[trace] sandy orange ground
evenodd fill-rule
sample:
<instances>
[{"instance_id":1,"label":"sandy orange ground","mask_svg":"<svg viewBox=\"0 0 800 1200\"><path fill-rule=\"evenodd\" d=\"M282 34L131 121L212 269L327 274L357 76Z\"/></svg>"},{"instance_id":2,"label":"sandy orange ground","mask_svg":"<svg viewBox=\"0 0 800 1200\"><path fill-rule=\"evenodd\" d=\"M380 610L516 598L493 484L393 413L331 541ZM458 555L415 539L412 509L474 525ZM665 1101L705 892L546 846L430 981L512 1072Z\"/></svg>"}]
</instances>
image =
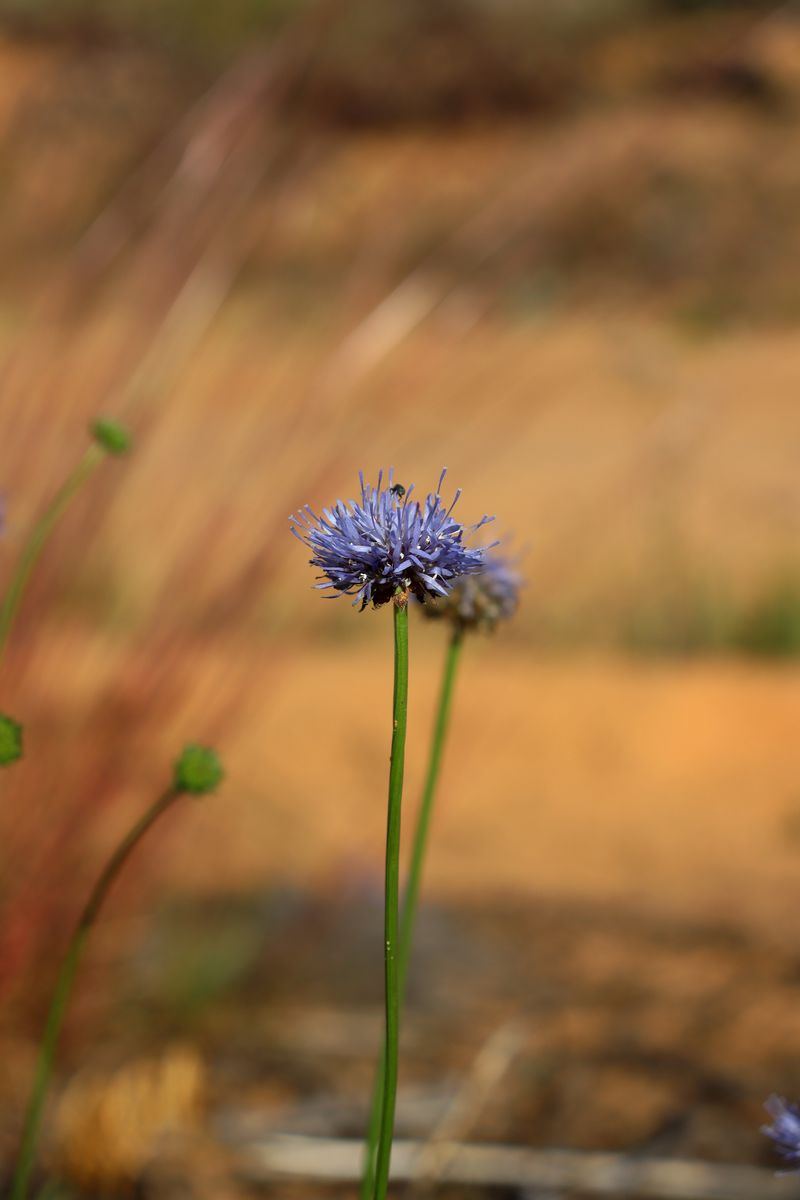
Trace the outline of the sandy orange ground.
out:
<instances>
[{"instance_id":1,"label":"sandy orange ground","mask_svg":"<svg viewBox=\"0 0 800 1200\"><path fill-rule=\"evenodd\" d=\"M431 855L427 886L437 894L505 890L527 895L588 896L692 916L778 923L791 935L800 894L799 788L797 727L800 671L758 669L731 663L643 665L624 661L540 661L500 646L480 648L464 666ZM231 753L233 768L227 796L202 810L189 832L181 869L187 880L207 884L204 849L219 839L227 845L225 859L215 857L215 877L254 878L277 871L312 876L369 865L377 874L383 833L388 676L381 660L352 651L294 658L262 723L254 718ZM436 670L430 658L415 662L407 795L411 801L419 790Z\"/></svg>"},{"instance_id":2,"label":"sandy orange ground","mask_svg":"<svg viewBox=\"0 0 800 1200\"><path fill-rule=\"evenodd\" d=\"M800 669L733 662L646 662L608 658L540 658L501 637L468 646L456 702L426 883L430 893L445 896L497 893L620 901L645 911L766 927L776 937L794 939L800 891L800 781L797 734ZM166 886L204 890L267 887L286 879L313 888L338 887L351 877L380 887L391 665L371 636L338 646L264 645L258 650L222 644L187 655L173 691L150 675L145 651L131 658L98 635L81 641L63 631L39 640L25 695L31 756L8 787L30 796L27 813L69 801L70 760L107 740L139 729L125 766L126 786L84 839L86 860L112 836L111 825L142 805L180 742L201 735L219 743L230 772L223 793L173 820L169 854L159 862ZM438 675L439 630L416 625L412 647L412 692L407 771L406 836L420 784ZM135 688L154 689L138 712ZM167 710L156 709L157 692L166 694ZM235 721L217 716L235 703ZM363 621L390 620L383 612L364 616ZM100 713L112 714L93 736ZM143 746L152 767L140 767Z\"/></svg>"},{"instance_id":3,"label":"sandy orange ground","mask_svg":"<svg viewBox=\"0 0 800 1200\"><path fill-rule=\"evenodd\" d=\"M466 1070L487 1034L512 1015L525 1031L524 1048L476 1127L477 1136L526 1144L628 1149L728 1161L773 1162L759 1131L763 1098L774 1088L794 1095L800 1051L796 971L800 859L796 727L800 668L760 668L740 662L655 663L609 658L537 658L509 634L468 647L454 718L426 884L428 896L470 903L442 906L420 939L411 1022L428 1019L404 1055L404 1082L430 1083ZM2 812L22 806L42 822L61 808L80 773L72 759L127 744L110 814L68 831L88 874L112 839L111 825L140 808L162 779L176 744L215 730L230 774L221 793L176 812L127 874L138 889L115 899L94 942L95 966L131 971L127 935L151 922L161 888L190 894L273 889L286 882L323 898L282 931L270 929L259 951L260 970L239 999L219 1002L205 1028L213 1104L281 1123L314 1090L340 1098L343 1133L360 1130L374 1049L366 1025L364 947L377 951L390 669L373 636L390 617L380 612L345 644L207 644L191 653L129 647L64 626L38 636L18 700L29 717L30 758L10 779ZM441 631L414 621L407 817L419 788L437 676ZM200 1177L198 1196L233 1194L215 1180L228 1163L208 1130L181 1170ZM194 924L175 928L169 948L194 935L210 954L222 928L198 905ZM16 1037L0 1078L14 1105L30 1069ZM95 1160L96 1125L89 1120L66 1138L77 1167ZM369 934L358 925L361 903L377 921ZM123 1038L122 1027L102 1018L103 1038ZM756 937L727 937L724 925L743 927ZM223 719L232 695L238 698L235 722ZM355 882L338 905L327 900Z\"/></svg>"}]
</instances>

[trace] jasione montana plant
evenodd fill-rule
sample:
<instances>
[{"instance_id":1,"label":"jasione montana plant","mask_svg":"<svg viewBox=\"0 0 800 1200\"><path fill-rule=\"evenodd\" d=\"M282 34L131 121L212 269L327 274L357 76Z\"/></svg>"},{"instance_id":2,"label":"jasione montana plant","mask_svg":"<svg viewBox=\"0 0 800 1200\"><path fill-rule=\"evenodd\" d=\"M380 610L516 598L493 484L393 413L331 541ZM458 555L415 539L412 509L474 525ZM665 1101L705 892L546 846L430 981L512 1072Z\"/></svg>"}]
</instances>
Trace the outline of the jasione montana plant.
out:
<instances>
[{"instance_id":1,"label":"jasione montana plant","mask_svg":"<svg viewBox=\"0 0 800 1200\"><path fill-rule=\"evenodd\" d=\"M471 526L464 525L452 515L461 492L457 491L448 506L441 496L446 471L442 471L436 490L417 500L413 488L396 483L391 469L385 483L382 471L373 487L360 475L360 500L338 501L319 516L307 506L291 519L292 531L311 552L310 563L319 570L317 589L351 597L360 610L392 604L394 639L394 674L385 867L384 947L385 1016L384 1039L373 1098L362 1191L365 1200L385 1200L389 1175L397 1086L399 1022L425 843L446 728L458 651L464 631L483 623L487 628L514 609L510 568L489 557L494 545L480 548L469 543L473 534L493 518L485 516ZM447 658L426 786L415 835L411 870L400 920L399 853L408 696L408 610L411 597L420 602L424 609L441 604L441 616L458 612ZM482 579L492 590L493 600L480 601Z\"/></svg>"}]
</instances>

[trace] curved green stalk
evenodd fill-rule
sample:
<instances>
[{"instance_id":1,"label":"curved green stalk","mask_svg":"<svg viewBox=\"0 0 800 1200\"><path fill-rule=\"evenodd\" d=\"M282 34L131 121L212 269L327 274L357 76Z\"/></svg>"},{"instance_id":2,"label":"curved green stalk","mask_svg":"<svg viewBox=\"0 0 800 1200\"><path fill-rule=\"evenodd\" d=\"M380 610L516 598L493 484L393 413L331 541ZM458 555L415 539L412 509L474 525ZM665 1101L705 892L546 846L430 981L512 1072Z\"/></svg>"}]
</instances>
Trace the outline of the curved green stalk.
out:
<instances>
[{"instance_id":1,"label":"curved green stalk","mask_svg":"<svg viewBox=\"0 0 800 1200\"><path fill-rule=\"evenodd\" d=\"M0 658L2 658L27 582L53 528L83 484L107 455L98 444L91 444L75 468L61 487L34 526L24 546L0 608Z\"/></svg>"},{"instance_id":2,"label":"curved green stalk","mask_svg":"<svg viewBox=\"0 0 800 1200\"><path fill-rule=\"evenodd\" d=\"M414 835L408 876L403 897L398 946L398 965L400 1000L401 1008L404 1001L414 927L433 803L440 772L443 753L449 722L454 685L464 632L456 625L448 644L427 770ZM360 1200L370 1200L374 1188L376 1147L381 1124L384 1083L384 1051L382 1050L373 1088L363 1174L360 1189Z\"/></svg>"},{"instance_id":3,"label":"curved green stalk","mask_svg":"<svg viewBox=\"0 0 800 1200\"><path fill-rule=\"evenodd\" d=\"M385 1200L388 1185L396 1100L399 1030L400 991L398 941L399 929L399 863L402 796L407 717L408 685L408 617L407 596L397 595L394 605L394 665L393 720L389 782L386 849L384 950L385 954L385 1035L382 1059L383 1082L380 1125L377 1146L374 1200Z\"/></svg>"},{"instance_id":4,"label":"curved green stalk","mask_svg":"<svg viewBox=\"0 0 800 1200\"><path fill-rule=\"evenodd\" d=\"M25 1118L20 1148L10 1194L10 1200L25 1200L33 1167L44 1105L60 1031L87 938L105 898L129 856L146 832L183 792L182 788L175 783L156 800L122 840L99 877L78 920L61 967L48 1013L39 1052L34 1080Z\"/></svg>"}]
</instances>

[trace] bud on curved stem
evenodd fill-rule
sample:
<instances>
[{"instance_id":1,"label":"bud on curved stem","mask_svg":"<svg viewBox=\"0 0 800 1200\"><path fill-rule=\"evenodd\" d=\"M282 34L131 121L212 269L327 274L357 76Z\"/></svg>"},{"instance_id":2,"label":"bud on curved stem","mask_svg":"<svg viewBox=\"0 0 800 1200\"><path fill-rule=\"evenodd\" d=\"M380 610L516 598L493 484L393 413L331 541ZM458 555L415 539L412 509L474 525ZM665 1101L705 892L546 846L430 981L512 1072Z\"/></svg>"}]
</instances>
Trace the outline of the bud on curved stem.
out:
<instances>
[{"instance_id":1,"label":"bud on curved stem","mask_svg":"<svg viewBox=\"0 0 800 1200\"><path fill-rule=\"evenodd\" d=\"M0 608L0 658L3 653L26 586L35 565L53 528L74 497L105 456L99 446L93 445L86 452L76 467L61 487L34 526L24 546Z\"/></svg>"},{"instance_id":2,"label":"bud on curved stem","mask_svg":"<svg viewBox=\"0 0 800 1200\"><path fill-rule=\"evenodd\" d=\"M111 888L132 852L148 831L181 795L191 791L198 793L211 791L222 778L222 770L214 751L195 746L187 747L175 767L175 780L145 812L118 844L96 882L78 919L60 969L41 1041L33 1085L26 1113L18 1157L9 1200L25 1200L33 1167L46 1094L52 1071L58 1040L72 990L88 936ZM205 779L202 786L190 787L180 782L182 766L187 759L196 759L199 752L209 762L213 760L215 771Z\"/></svg>"},{"instance_id":3,"label":"bud on curved stem","mask_svg":"<svg viewBox=\"0 0 800 1200\"><path fill-rule=\"evenodd\" d=\"M131 438L123 426L109 420L96 420L91 427L93 441L77 465L59 489L33 528L23 548L0 608L0 660L3 654L25 589L33 569L53 529L72 500L100 463L110 454L120 455L129 449Z\"/></svg>"}]
</instances>

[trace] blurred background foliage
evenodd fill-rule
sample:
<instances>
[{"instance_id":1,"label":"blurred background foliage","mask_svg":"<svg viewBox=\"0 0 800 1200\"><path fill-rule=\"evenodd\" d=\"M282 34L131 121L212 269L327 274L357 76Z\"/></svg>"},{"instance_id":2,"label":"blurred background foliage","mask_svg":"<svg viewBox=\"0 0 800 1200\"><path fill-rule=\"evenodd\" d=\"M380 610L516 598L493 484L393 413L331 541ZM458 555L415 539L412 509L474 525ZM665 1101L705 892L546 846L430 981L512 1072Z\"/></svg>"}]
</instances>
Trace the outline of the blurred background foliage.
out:
<instances>
[{"instance_id":1,"label":"blurred background foliage","mask_svg":"<svg viewBox=\"0 0 800 1200\"><path fill-rule=\"evenodd\" d=\"M515 493L492 487L499 515L535 552L539 581L515 634L534 639L758 651L763 641L746 635L780 579L795 574L797 507L787 429L794 431L792 336L800 313L797 130L800 42L792 13L757 4L469 2L273 5L30 4L3 5L7 77L2 148L0 326L10 344L37 304L47 307L55 376L80 382L55 420L74 429L97 404L156 410L159 387L173 387L159 445L192 447L172 466L176 511L188 519L191 455L219 451L235 473L248 428L269 412L255 436L279 447L285 463L306 438L329 443L327 470L346 488L343 455L369 464L404 450L392 426L399 406L439 413L415 473L438 471L437 420L467 468L470 429L488 420L499 459L511 427L528 451ZM125 495L53 593L69 612L121 625L152 621L169 587L178 619L218 627L226 587L251 604L249 619L267 625L283 604L279 570L285 551L276 532L246 541L267 507L289 510L306 496L276 479L264 503L250 474L235 495L213 496L224 475L209 478L217 549L202 584L175 596L168 556L153 549L145 516L153 468L146 443ZM654 621L647 580L668 575L667 563L689 580L676 636L642 634ZM14 353L19 391L51 387L35 329ZM567 548L587 541L604 503L610 507L601 553L573 556ZM307 622L352 628L347 613L312 610L300 608ZM227 377L232 417L225 429L210 394ZM35 400L11 433L21 446L39 421ZM710 594L724 596L725 617L709 619ZM759 443L744 472L739 465L752 433ZM486 455L475 480L495 484ZM497 398L484 409L476 379ZM621 489L638 493L636 503L618 504ZM126 540L127 580L116 578Z\"/></svg>"},{"instance_id":2,"label":"blurred background foliage","mask_svg":"<svg viewBox=\"0 0 800 1200\"><path fill-rule=\"evenodd\" d=\"M486 0L438 0L428 5L412 0L406 5L360 3L341 39L356 52L381 53L390 38L400 36L408 45L452 31L466 42L474 31L492 32L502 50L518 53L521 35L530 42L554 38L562 48L564 38L595 36L637 23L657 21L667 15L737 10L771 12L776 7L765 0L591 0L502 0L497 5ZM256 38L268 37L308 5L308 0L233 0L224 6L196 4L188 0L167 0L162 4L136 0L5 0L3 18L17 30L49 34L68 33L95 38L131 38L190 57L198 53L215 60L242 49Z\"/></svg>"}]
</instances>

